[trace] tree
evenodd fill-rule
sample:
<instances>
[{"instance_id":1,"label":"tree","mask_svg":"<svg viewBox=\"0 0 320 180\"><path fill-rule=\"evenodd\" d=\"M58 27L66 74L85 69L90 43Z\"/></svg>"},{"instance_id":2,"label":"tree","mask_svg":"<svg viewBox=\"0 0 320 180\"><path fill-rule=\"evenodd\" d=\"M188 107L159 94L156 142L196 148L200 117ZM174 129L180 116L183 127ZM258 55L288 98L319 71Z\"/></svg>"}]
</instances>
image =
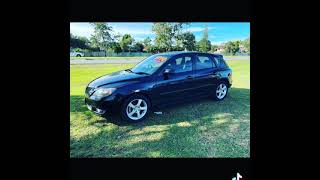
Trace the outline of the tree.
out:
<instances>
[{"instance_id":1,"label":"tree","mask_svg":"<svg viewBox=\"0 0 320 180\"><path fill-rule=\"evenodd\" d=\"M163 50L164 49L160 49L158 46L154 45L151 45L149 49L149 52L154 53L162 52Z\"/></svg>"},{"instance_id":2,"label":"tree","mask_svg":"<svg viewBox=\"0 0 320 180\"><path fill-rule=\"evenodd\" d=\"M205 25L204 34L203 35L203 39L208 40L208 28L206 23Z\"/></svg>"},{"instance_id":3,"label":"tree","mask_svg":"<svg viewBox=\"0 0 320 180\"><path fill-rule=\"evenodd\" d=\"M218 45L212 45L211 47L211 51L214 52L216 52L219 47Z\"/></svg>"},{"instance_id":4,"label":"tree","mask_svg":"<svg viewBox=\"0 0 320 180\"><path fill-rule=\"evenodd\" d=\"M195 36L190 32L185 32L187 33L183 33L176 38L182 43L182 47L183 51L185 49L189 51L193 51L196 50L196 43Z\"/></svg>"},{"instance_id":5,"label":"tree","mask_svg":"<svg viewBox=\"0 0 320 180\"><path fill-rule=\"evenodd\" d=\"M181 46L174 46L170 49L173 51L181 51L186 50Z\"/></svg>"},{"instance_id":6,"label":"tree","mask_svg":"<svg viewBox=\"0 0 320 180\"><path fill-rule=\"evenodd\" d=\"M143 52L144 46L142 43L143 42L139 42L135 43L133 47L135 52Z\"/></svg>"},{"instance_id":7,"label":"tree","mask_svg":"<svg viewBox=\"0 0 320 180\"><path fill-rule=\"evenodd\" d=\"M121 34L119 32L114 35L113 36L113 40L116 42L120 42L121 40Z\"/></svg>"},{"instance_id":8,"label":"tree","mask_svg":"<svg viewBox=\"0 0 320 180\"><path fill-rule=\"evenodd\" d=\"M110 45L110 44L113 40L111 33L113 28L106 23L90 23L94 28L94 32L91 37L91 43L93 47L97 47L101 50L107 49Z\"/></svg>"},{"instance_id":9,"label":"tree","mask_svg":"<svg viewBox=\"0 0 320 180\"><path fill-rule=\"evenodd\" d=\"M157 48L160 50L168 51L171 50L175 42L177 45L177 39L181 32L184 23L154 23L152 27L152 31L155 32L156 36L155 41L155 45L159 47Z\"/></svg>"},{"instance_id":10,"label":"tree","mask_svg":"<svg viewBox=\"0 0 320 180\"><path fill-rule=\"evenodd\" d=\"M133 44L128 46L128 51L131 52L142 52L144 47L142 43L140 42L136 42L138 43L133 43Z\"/></svg>"},{"instance_id":11,"label":"tree","mask_svg":"<svg viewBox=\"0 0 320 180\"><path fill-rule=\"evenodd\" d=\"M185 33L182 33L183 25L187 25L190 23L172 23L173 30L174 36L174 41L173 45L177 46L174 48L175 50L178 49L184 49L183 44L183 39L180 38L184 36L182 35Z\"/></svg>"},{"instance_id":12,"label":"tree","mask_svg":"<svg viewBox=\"0 0 320 180\"><path fill-rule=\"evenodd\" d=\"M122 50L120 44L121 43L116 42L112 42L111 44L110 42L110 46L109 49L113 51L112 52L116 53L120 53Z\"/></svg>"},{"instance_id":13,"label":"tree","mask_svg":"<svg viewBox=\"0 0 320 180\"><path fill-rule=\"evenodd\" d=\"M157 46L153 45L151 45L148 50L147 52L156 53L157 51Z\"/></svg>"},{"instance_id":14,"label":"tree","mask_svg":"<svg viewBox=\"0 0 320 180\"><path fill-rule=\"evenodd\" d=\"M198 42L199 51L203 52L207 52L211 50L211 42L208 40L203 39Z\"/></svg>"},{"instance_id":15,"label":"tree","mask_svg":"<svg viewBox=\"0 0 320 180\"><path fill-rule=\"evenodd\" d=\"M210 51L211 47L211 43L208 39L208 28L206 24L204 31L203 36L203 38L198 42L199 46L199 51L203 52L207 52Z\"/></svg>"},{"instance_id":16,"label":"tree","mask_svg":"<svg viewBox=\"0 0 320 180\"><path fill-rule=\"evenodd\" d=\"M152 31L154 31L156 35L155 41L155 45L160 48L164 48L167 51L171 49L173 42L173 40L172 42L174 36L172 28L173 27L169 24L171 23L154 23L152 27Z\"/></svg>"},{"instance_id":17,"label":"tree","mask_svg":"<svg viewBox=\"0 0 320 180\"><path fill-rule=\"evenodd\" d=\"M225 46L225 52L229 54L235 55L239 50L239 41L230 41L226 43Z\"/></svg>"},{"instance_id":18,"label":"tree","mask_svg":"<svg viewBox=\"0 0 320 180\"><path fill-rule=\"evenodd\" d=\"M151 45L151 41L150 37L148 37L144 39L142 43L143 43L144 46L150 46Z\"/></svg>"},{"instance_id":19,"label":"tree","mask_svg":"<svg viewBox=\"0 0 320 180\"><path fill-rule=\"evenodd\" d=\"M120 46L123 52L128 52L129 50L129 46L133 43L134 39L132 38L130 34L125 34L122 38L120 42Z\"/></svg>"},{"instance_id":20,"label":"tree","mask_svg":"<svg viewBox=\"0 0 320 180\"><path fill-rule=\"evenodd\" d=\"M241 43L249 54L250 52L250 37L248 37L248 38L241 42Z\"/></svg>"},{"instance_id":21,"label":"tree","mask_svg":"<svg viewBox=\"0 0 320 180\"><path fill-rule=\"evenodd\" d=\"M88 49L89 47L89 40L85 37L83 37L75 36L70 33L70 47L73 48Z\"/></svg>"},{"instance_id":22,"label":"tree","mask_svg":"<svg viewBox=\"0 0 320 180\"><path fill-rule=\"evenodd\" d=\"M147 52L152 52L150 51L151 49L151 45L152 47L151 43L151 39L148 37L144 39L142 43L143 43L144 47L144 50Z\"/></svg>"}]
</instances>

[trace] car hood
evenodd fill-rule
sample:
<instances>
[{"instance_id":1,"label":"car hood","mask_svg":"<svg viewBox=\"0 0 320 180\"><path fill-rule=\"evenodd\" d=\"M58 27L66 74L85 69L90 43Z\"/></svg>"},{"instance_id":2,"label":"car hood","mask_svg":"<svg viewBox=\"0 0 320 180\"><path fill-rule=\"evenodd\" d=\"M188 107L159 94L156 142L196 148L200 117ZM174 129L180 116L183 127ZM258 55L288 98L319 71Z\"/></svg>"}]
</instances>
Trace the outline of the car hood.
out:
<instances>
[{"instance_id":1,"label":"car hood","mask_svg":"<svg viewBox=\"0 0 320 180\"><path fill-rule=\"evenodd\" d=\"M119 72L114 72L114 73L102 76L92 81L88 84L88 87L92 87L95 88L107 85L119 83L121 84L125 84L125 82L134 81L140 80L141 78L145 77L145 75L137 74L125 71L117 71Z\"/></svg>"}]
</instances>

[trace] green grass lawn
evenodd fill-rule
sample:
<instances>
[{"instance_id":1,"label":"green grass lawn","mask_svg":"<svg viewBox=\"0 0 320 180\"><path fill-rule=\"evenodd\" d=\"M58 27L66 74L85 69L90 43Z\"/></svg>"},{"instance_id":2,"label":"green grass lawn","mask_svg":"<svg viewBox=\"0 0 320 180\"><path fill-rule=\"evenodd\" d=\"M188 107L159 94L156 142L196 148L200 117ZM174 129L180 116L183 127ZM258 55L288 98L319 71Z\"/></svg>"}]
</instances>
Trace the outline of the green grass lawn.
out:
<instances>
[{"instance_id":1,"label":"green grass lawn","mask_svg":"<svg viewBox=\"0 0 320 180\"><path fill-rule=\"evenodd\" d=\"M117 59L126 60L141 60L147 57L141 56L139 57L70 57L70 60L119 60Z\"/></svg>"},{"instance_id":2,"label":"green grass lawn","mask_svg":"<svg viewBox=\"0 0 320 180\"><path fill-rule=\"evenodd\" d=\"M70 65L71 80L70 87L70 157L249 157L250 151L250 60L240 60L238 61L228 61L229 66L233 69L233 86L230 90L228 95L222 102L217 102L209 99L205 99L162 109L163 115L158 115L151 113L145 121L137 124L128 124L123 122L119 122L117 118L105 120L104 118L95 115L86 109L83 103L85 86L93 79L102 75L131 67L133 64L113 65L115 64L92 65Z\"/></svg>"}]
</instances>

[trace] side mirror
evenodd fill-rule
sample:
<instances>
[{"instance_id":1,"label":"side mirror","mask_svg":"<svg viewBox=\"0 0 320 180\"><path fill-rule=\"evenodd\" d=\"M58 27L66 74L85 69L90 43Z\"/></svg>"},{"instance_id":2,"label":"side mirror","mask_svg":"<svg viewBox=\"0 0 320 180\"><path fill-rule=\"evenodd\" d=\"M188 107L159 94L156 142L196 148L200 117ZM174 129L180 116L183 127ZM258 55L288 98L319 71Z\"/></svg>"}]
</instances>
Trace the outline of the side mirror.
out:
<instances>
[{"instance_id":1,"label":"side mirror","mask_svg":"<svg viewBox=\"0 0 320 180\"><path fill-rule=\"evenodd\" d=\"M163 73L164 74L170 74L174 72L173 69L165 69Z\"/></svg>"}]
</instances>

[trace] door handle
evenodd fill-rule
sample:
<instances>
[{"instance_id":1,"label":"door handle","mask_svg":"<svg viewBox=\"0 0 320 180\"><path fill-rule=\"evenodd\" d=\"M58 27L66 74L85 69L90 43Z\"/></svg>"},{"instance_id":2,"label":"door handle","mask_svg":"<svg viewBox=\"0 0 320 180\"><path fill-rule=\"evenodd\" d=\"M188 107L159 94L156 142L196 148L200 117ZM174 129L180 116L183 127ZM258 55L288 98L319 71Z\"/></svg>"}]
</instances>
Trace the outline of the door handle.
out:
<instances>
[{"instance_id":1,"label":"door handle","mask_svg":"<svg viewBox=\"0 0 320 180\"><path fill-rule=\"evenodd\" d=\"M186 79L193 79L193 76L187 76Z\"/></svg>"}]
</instances>

